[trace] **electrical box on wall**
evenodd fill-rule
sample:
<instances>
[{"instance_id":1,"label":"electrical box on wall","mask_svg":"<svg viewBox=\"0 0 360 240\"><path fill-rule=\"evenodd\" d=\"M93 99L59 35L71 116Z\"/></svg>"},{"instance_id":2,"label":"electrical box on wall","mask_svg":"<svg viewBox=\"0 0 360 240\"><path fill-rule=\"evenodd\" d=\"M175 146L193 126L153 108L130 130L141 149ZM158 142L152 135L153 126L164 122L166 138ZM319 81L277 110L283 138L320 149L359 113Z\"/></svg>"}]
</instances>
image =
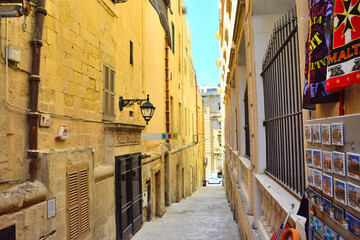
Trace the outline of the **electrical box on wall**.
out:
<instances>
[{"instance_id":1,"label":"electrical box on wall","mask_svg":"<svg viewBox=\"0 0 360 240\"><path fill-rule=\"evenodd\" d=\"M68 137L68 131L66 126L65 125L61 125L59 129L58 135L54 138L57 140L66 140Z\"/></svg>"},{"instance_id":2,"label":"electrical box on wall","mask_svg":"<svg viewBox=\"0 0 360 240\"><path fill-rule=\"evenodd\" d=\"M50 127L50 115L41 115L40 118L40 127Z\"/></svg>"},{"instance_id":3,"label":"electrical box on wall","mask_svg":"<svg viewBox=\"0 0 360 240\"><path fill-rule=\"evenodd\" d=\"M21 59L21 50L18 48L10 44L9 46L8 44L8 57L9 61L17 63L20 63Z\"/></svg>"}]
</instances>

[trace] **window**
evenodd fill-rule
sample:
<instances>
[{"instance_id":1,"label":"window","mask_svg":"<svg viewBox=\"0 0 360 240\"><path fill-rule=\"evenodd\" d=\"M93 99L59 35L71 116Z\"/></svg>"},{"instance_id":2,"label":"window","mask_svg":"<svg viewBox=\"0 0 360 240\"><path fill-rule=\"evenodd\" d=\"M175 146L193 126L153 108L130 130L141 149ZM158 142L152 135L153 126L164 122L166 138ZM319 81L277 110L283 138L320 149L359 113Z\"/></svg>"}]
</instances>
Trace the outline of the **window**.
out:
<instances>
[{"instance_id":1,"label":"window","mask_svg":"<svg viewBox=\"0 0 360 240\"><path fill-rule=\"evenodd\" d=\"M209 88L211 89L207 89L207 93L217 93L217 89L215 88Z\"/></svg>"},{"instance_id":2,"label":"window","mask_svg":"<svg viewBox=\"0 0 360 240\"><path fill-rule=\"evenodd\" d=\"M82 239L88 235L90 231L89 224L90 223L89 218L89 168L87 164L78 164L80 165L75 165L68 168L66 174L66 190L67 196L66 200L67 214L67 227L68 239Z\"/></svg>"},{"instance_id":3,"label":"window","mask_svg":"<svg viewBox=\"0 0 360 240\"><path fill-rule=\"evenodd\" d=\"M133 43L134 42L130 41L130 64L133 65L134 65L133 56Z\"/></svg>"},{"instance_id":4,"label":"window","mask_svg":"<svg viewBox=\"0 0 360 240\"><path fill-rule=\"evenodd\" d=\"M246 87L244 97L245 119L244 132L245 130L245 155L250 158L250 136L249 119L249 112L248 95L248 89L246 85Z\"/></svg>"},{"instance_id":5,"label":"window","mask_svg":"<svg viewBox=\"0 0 360 240\"><path fill-rule=\"evenodd\" d=\"M173 22L172 24L172 51L174 55L175 53L175 28Z\"/></svg>"},{"instance_id":6,"label":"window","mask_svg":"<svg viewBox=\"0 0 360 240\"><path fill-rule=\"evenodd\" d=\"M188 112L186 106L185 108L185 134L187 137L188 133Z\"/></svg>"},{"instance_id":7,"label":"window","mask_svg":"<svg viewBox=\"0 0 360 240\"><path fill-rule=\"evenodd\" d=\"M180 136L182 133L182 116L183 112L182 111L182 106L180 102L178 107L179 115L178 113L179 120L178 130L179 129L178 131Z\"/></svg>"},{"instance_id":8,"label":"window","mask_svg":"<svg viewBox=\"0 0 360 240\"><path fill-rule=\"evenodd\" d=\"M114 120L115 115L114 114L114 104L115 98L114 87L114 83L115 71L111 68L108 66L104 66L104 78L103 99L103 119L106 120Z\"/></svg>"},{"instance_id":9,"label":"window","mask_svg":"<svg viewBox=\"0 0 360 240\"><path fill-rule=\"evenodd\" d=\"M218 110L221 110L221 103L218 103Z\"/></svg>"},{"instance_id":10,"label":"window","mask_svg":"<svg viewBox=\"0 0 360 240\"><path fill-rule=\"evenodd\" d=\"M297 18L290 11L290 18L295 20L292 22L285 22L280 25L278 31L274 31L274 38L280 40L269 44L264 59L262 71L261 75L263 78L265 121L264 122L266 137L266 169L267 173L284 185L296 195L301 196L305 188L304 150L303 141L303 123L301 93L301 83L298 45Z\"/></svg>"}]
</instances>

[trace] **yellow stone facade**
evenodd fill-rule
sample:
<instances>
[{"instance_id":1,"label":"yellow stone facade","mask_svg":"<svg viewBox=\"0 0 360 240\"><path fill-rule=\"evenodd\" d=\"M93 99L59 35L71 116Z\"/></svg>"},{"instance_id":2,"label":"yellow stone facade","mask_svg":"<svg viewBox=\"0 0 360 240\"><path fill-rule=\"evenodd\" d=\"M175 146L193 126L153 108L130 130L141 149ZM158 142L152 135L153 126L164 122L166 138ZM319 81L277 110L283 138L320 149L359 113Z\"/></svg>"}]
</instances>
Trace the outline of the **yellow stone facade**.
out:
<instances>
[{"instance_id":1,"label":"yellow stone facade","mask_svg":"<svg viewBox=\"0 0 360 240\"><path fill-rule=\"evenodd\" d=\"M204 129L203 103L196 85L196 78L192 62L192 41L190 29L186 21L183 0L172 6L174 14L169 16L170 30L174 25L175 51L168 48L170 133L179 133L178 140L141 140L141 133L166 133L166 47L165 34L155 10L148 1L132 0L125 3L114 4L111 0L74 1L66 0L46 0L46 11L40 72L39 107L40 114L48 114L51 118L50 127L40 127L38 131L39 160L35 185L31 185L35 196L33 201L25 201L16 208L11 208L9 203L3 200L7 192L19 193L20 197L27 194L13 190L18 184L27 184L29 163L27 155L28 137L28 122L27 111L6 104L5 69L5 52L1 58L0 75L0 229L15 223L17 239L38 239L49 234L51 239L67 239L66 171L68 167L85 163L89 169L89 233L87 239L116 239L115 178L115 156L136 153L142 153L142 193L151 188L151 217L162 216L168 205L192 194L202 183L204 176ZM31 70L31 49L29 43L32 39L35 26L35 9L27 18L27 30L20 29L24 18L2 19L1 49L5 49L7 30L9 43L20 49L21 63L9 63L8 74L8 84L9 104L28 109L29 87L28 81ZM114 116L108 121L103 117L104 101L104 66L114 71ZM150 94L150 101L156 108L153 119L146 126L137 103L119 112L118 99L121 95L126 99L143 99ZM56 198L56 216L48 220L46 199ZM61 124L68 128L69 138L63 142L55 139ZM133 46L133 64L130 63L130 40ZM146 220L146 209L142 208L144 222Z\"/></svg>"}]
</instances>

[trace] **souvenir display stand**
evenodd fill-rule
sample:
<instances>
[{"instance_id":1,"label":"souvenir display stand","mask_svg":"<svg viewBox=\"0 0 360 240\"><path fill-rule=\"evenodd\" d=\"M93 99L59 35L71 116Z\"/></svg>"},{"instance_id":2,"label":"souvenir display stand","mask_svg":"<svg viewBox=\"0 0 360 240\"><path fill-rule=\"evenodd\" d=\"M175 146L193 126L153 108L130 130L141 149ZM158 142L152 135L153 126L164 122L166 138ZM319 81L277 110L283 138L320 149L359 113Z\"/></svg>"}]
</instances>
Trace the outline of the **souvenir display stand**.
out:
<instances>
[{"instance_id":1,"label":"souvenir display stand","mask_svg":"<svg viewBox=\"0 0 360 240\"><path fill-rule=\"evenodd\" d=\"M344 116L325 118L306 121L305 130L305 150L307 177L307 189L306 193L309 200L309 205L314 214L313 216L310 210L310 219L309 226L314 239L360 239L360 114L353 114Z\"/></svg>"}]
</instances>

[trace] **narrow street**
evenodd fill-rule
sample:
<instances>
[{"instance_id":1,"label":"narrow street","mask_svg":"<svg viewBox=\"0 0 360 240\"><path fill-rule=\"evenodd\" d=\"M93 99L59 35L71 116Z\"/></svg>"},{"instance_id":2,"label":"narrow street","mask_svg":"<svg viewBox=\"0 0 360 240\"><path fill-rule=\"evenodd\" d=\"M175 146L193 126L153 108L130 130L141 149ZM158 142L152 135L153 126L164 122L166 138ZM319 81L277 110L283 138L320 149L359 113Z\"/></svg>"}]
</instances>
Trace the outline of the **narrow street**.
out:
<instances>
[{"instance_id":1,"label":"narrow street","mask_svg":"<svg viewBox=\"0 0 360 240\"><path fill-rule=\"evenodd\" d=\"M202 187L191 196L178 203L174 203L169 207L167 209L165 214L161 218L153 219L152 221L144 223L143 227L134 235L133 240L154 239L198 239L240 239L239 231L236 223L233 218L230 208L225 196L225 192L223 187Z\"/></svg>"}]
</instances>

